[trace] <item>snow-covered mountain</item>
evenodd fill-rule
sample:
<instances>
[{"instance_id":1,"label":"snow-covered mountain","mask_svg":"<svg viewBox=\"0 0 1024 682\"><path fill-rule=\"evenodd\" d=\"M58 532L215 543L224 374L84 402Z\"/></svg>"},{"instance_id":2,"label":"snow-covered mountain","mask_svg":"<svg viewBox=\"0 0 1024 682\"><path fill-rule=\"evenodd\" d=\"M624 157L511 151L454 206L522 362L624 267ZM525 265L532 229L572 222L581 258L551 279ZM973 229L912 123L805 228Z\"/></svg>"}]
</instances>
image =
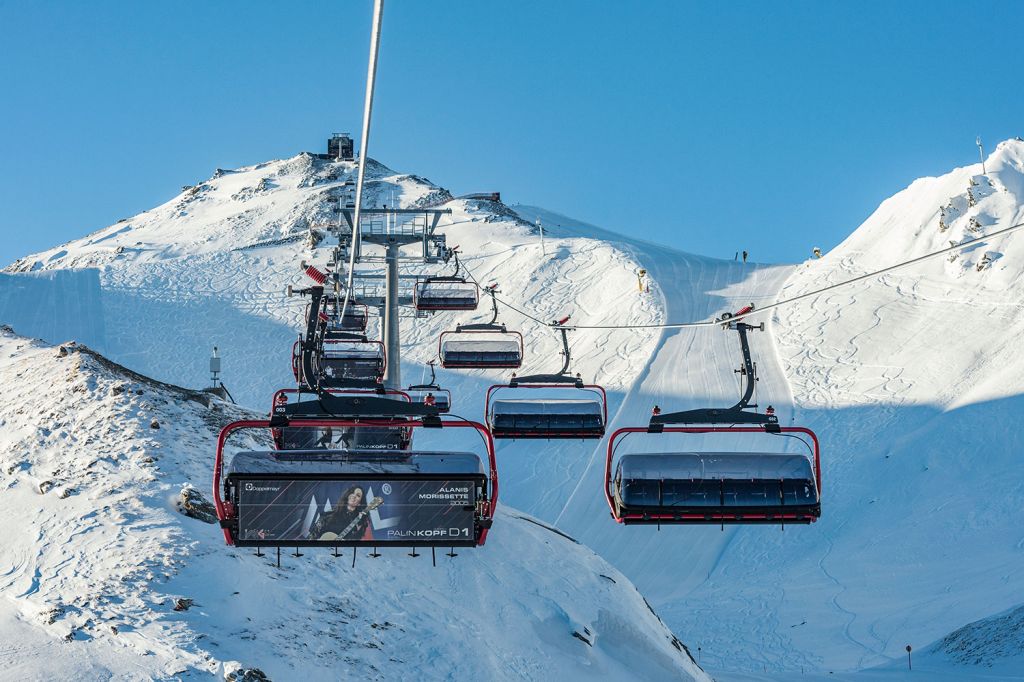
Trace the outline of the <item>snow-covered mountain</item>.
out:
<instances>
[{"instance_id":1,"label":"snow-covered mountain","mask_svg":"<svg viewBox=\"0 0 1024 682\"><path fill-rule=\"evenodd\" d=\"M1014 352L1021 327L1022 237L1013 233L946 261L939 259L780 308L751 339L760 377L757 403L776 406L782 422L810 426L823 438L824 476L823 519L811 527L621 528L611 522L602 494L604 443L514 442L498 448L503 502L560 528L619 568L719 679L776 679L873 669L852 679L897 675L909 642L918 652L942 651L939 641L972 622L1001 623L999 615L1024 602L1023 543L1017 520L1024 490L1015 456L1022 442L1012 426L1024 384L1024 368ZM225 381L241 404L264 411L273 390L291 383L287 357L305 302L281 295L286 285L303 283L297 264L302 258L323 263L329 240L317 244L320 225L336 219L324 199L345 192L353 166L301 156L234 171L221 171L166 204L69 244L21 259L0 274L0 322L55 343L74 338L149 376L183 385L202 385L210 346L219 346L225 358ZM628 238L545 210L474 201L447 201L453 212L441 227L479 281L498 282L506 299L543 321L571 314L577 324L640 324L707 319L722 311L789 298L1021 220L1024 143L1009 140L980 164L918 181L883 204L848 240L821 259L792 266L768 266L705 258ZM574 369L608 387L613 427L645 424L654 403L675 409L732 403L737 395L738 342L734 334L711 327L685 330L580 330L571 334ZM402 319L404 382L417 382L441 332L459 321L483 320L484 312ZM450 199L448 192L424 179L371 164L370 205L434 205ZM558 369L559 340L542 325L505 308L501 319L525 334L529 370ZM501 372L439 372L440 382L453 390L455 413L480 418L485 387L503 378ZM970 676L981 670L966 657L926 654L933 675ZM1005 675L1007 653L980 645L971 649ZM637 290L637 270L646 268L651 292ZM756 445L752 437L728 443L738 448ZM497 541L505 525L503 516L491 535ZM545 243L532 225L543 220Z\"/></svg>"},{"instance_id":2,"label":"snow-covered mountain","mask_svg":"<svg viewBox=\"0 0 1024 682\"><path fill-rule=\"evenodd\" d=\"M0 375L6 395L0 406L0 468L3 472L0 593L0 628L5 679L139 679L200 679L257 667L272 679L499 679L503 678L708 679L624 576L586 548L540 522L505 507L497 516L501 529L482 550L462 550L455 559L440 555L434 568L429 553L413 560L398 550L350 565L351 550L338 560L326 552L307 551L301 560L285 555L282 569L246 550L226 548L216 525L178 513L186 498L195 502L193 486L207 490L217 431L230 420L256 415L205 394L157 382L129 371L78 345L54 346L25 339L0 329Z\"/></svg>"}]
</instances>

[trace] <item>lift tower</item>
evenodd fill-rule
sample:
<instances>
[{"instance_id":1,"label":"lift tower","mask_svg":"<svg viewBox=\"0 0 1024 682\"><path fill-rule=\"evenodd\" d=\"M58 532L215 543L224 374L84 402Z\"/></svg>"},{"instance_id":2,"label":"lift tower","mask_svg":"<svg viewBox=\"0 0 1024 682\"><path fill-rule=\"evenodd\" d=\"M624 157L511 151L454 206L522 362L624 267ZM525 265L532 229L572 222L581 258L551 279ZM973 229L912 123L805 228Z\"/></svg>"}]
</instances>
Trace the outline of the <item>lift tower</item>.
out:
<instances>
[{"instance_id":1,"label":"lift tower","mask_svg":"<svg viewBox=\"0 0 1024 682\"><path fill-rule=\"evenodd\" d=\"M401 388L399 306L412 304L411 297L401 297L399 290L399 265L402 260L424 263L436 263L443 260L446 248L445 236L435 233L441 217L452 213L451 209L411 209L382 208L360 210L360 223L355 242L355 262L371 262L380 257L364 256L362 249L363 243L384 247L385 281L383 338L388 359L385 380L385 388ZM350 243L354 227L354 208L337 208L345 220L335 228L340 244ZM401 248L415 244L421 244L421 253L416 256L402 256Z\"/></svg>"}]
</instances>

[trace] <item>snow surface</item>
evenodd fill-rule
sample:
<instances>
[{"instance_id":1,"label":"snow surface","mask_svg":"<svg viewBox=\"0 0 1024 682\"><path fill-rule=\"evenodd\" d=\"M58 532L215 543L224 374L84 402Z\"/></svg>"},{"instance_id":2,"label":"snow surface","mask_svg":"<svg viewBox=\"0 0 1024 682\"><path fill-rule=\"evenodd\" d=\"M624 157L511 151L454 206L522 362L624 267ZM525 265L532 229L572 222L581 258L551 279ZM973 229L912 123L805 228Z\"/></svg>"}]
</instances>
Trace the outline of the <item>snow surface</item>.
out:
<instances>
[{"instance_id":1,"label":"snow surface","mask_svg":"<svg viewBox=\"0 0 1024 682\"><path fill-rule=\"evenodd\" d=\"M0 330L0 375L7 395L0 407L1 512L7 521L0 531L0 655L6 679L36 679L49 675L64 679L202 679L256 666L273 679L595 679L708 680L625 577L585 547L544 524L507 507L500 508L496 528L485 548L462 550L455 559L440 554L433 569L429 552L414 559L395 549L351 565L351 549L339 560L324 551L308 551L300 560L285 554L281 569L247 551L225 547L218 527L179 514L174 505L182 486L209 487L211 457L219 428L230 420L257 415L205 395L150 381L77 346L54 347ZM174 610L177 599L192 599L188 609Z\"/></svg>"},{"instance_id":2,"label":"snow surface","mask_svg":"<svg viewBox=\"0 0 1024 682\"><path fill-rule=\"evenodd\" d=\"M987 242L952 259L928 262L780 309L750 338L760 378L755 401L775 407L782 423L813 427L823 439L823 519L810 527L628 527L612 524L603 495L604 442L540 441L499 443L502 505L511 505L577 538L622 571L719 679L894 679L902 676L908 642L923 656L919 667L932 679L1014 679L1013 659L979 647L992 668L931 652L944 637L973 621L988 622L1024 601L1024 542L1019 517L1024 490L1016 457L1023 444L1014 424L1021 408L1024 367L1019 356L1024 237L1015 234ZM265 412L273 390L291 384L289 353L306 301L280 296L287 283L305 285L296 263L302 258L323 264L330 243L309 230L331 219L322 198L344 192L352 166L301 156L219 174L166 204L85 238L20 260L0 275L0 320L55 343L74 337L153 377L185 385L202 385L210 346L222 350L225 382L242 404ZM571 314L576 324L636 324L703 319L753 303L761 305L882 267L1021 220L1024 185L1024 143L1009 140L992 152L983 177L979 164L918 181L888 200L841 245L821 259L792 266L769 266L707 258L632 239L537 208L515 207L520 217L495 202L450 201L454 213L441 226L481 284L499 283L503 296L543 321ZM610 428L645 424L655 403L668 410L731 405L739 395L737 335L712 329L572 332L573 370L609 389ZM402 320L404 383L421 383L441 331L490 317L482 310ZM451 198L445 189L372 163L371 205L433 205ZM524 374L558 370L560 339L540 324L503 307L500 320L525 334ZM640 434L623 451L761 450L780 445L764 437L673 436L656 440ZM453 391L453 413L480 419L486 386L508 379L508 371L438 371L439 384ZM651 292L637 291L637 272L645 267ZM699 229L680 234L700 250ZM491 536L497 544L505 525L501 517ZM544 220L544 246L532 224Z\"/></svg>"}]
</instances>

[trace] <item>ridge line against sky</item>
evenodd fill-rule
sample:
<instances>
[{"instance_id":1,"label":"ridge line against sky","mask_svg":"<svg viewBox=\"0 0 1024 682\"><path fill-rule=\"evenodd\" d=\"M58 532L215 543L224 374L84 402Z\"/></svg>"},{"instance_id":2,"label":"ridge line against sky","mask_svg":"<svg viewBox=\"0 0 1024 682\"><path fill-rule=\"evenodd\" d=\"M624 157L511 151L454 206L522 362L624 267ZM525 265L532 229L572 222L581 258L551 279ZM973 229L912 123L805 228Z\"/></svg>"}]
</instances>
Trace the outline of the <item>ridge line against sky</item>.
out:
<instances>
[{"instance_id":1,"label":"ridge line against sky","mask_svg":"<svg viewBox=\"0 0 1024 682\"><path fill-rule=\"evenodd\" d=\"M1024 133L1024 94L1012 84L1024 4L997 1L981 13L952 2L862 3L852 6L797 2L775 7L741 1L724 7L669 2L597 5L580 0L483 5L462 0L442 3L391 3L382 34L374 156L397 171L420 174L456 193L499 190L507 202L541 206L597 225L703 255L726 258L745 248L756 262L796 262L839 243L885 199L917 179L978 161L974 135L981 134L989 153L998 141ZM371 2L319 5L254 3L183 7L169 2L24 3L0 0L0 36L7 48L9 67L0 73L0 115L7 132L0 174L0 261L6 264L158 205L222 167L231 168L323 149L330 132L357 132Z\"/></svg>"}]
</instances>

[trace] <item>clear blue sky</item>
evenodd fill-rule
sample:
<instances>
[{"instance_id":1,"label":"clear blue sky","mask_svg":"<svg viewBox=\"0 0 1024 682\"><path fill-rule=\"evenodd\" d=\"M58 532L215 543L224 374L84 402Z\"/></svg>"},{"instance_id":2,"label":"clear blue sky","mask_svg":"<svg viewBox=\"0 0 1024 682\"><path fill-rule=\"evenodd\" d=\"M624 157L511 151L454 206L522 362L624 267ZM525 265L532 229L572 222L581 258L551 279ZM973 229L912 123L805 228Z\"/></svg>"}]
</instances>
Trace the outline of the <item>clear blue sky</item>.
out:
<instances>
[{"instance_id":1,"label":"clear blue sky","mask_svg":"<svg viewBox=\"0 0 1024 682\"><path fill-rule=\"evenodd\" d=\"M616 230L707 255L726 257L745 247L758 262L793 262L807 257L812 246L835 246L885 198L917 178L976 161L975 134L992 144L1024 132L1024 55L1020 50L1022 2L643 2L548 1L510 2L387 0L371 155L400 171L418 173L457 192L500 190L508 203L532 203ZM323 2L44 2L0 0L0 37L5 61L0 73L0 263L66 241L168 200L184 186L209 177L216 167L235 167L323 148L331 131L358 132L367 56L371 0Z\"/></svg>"}]
</instances>

